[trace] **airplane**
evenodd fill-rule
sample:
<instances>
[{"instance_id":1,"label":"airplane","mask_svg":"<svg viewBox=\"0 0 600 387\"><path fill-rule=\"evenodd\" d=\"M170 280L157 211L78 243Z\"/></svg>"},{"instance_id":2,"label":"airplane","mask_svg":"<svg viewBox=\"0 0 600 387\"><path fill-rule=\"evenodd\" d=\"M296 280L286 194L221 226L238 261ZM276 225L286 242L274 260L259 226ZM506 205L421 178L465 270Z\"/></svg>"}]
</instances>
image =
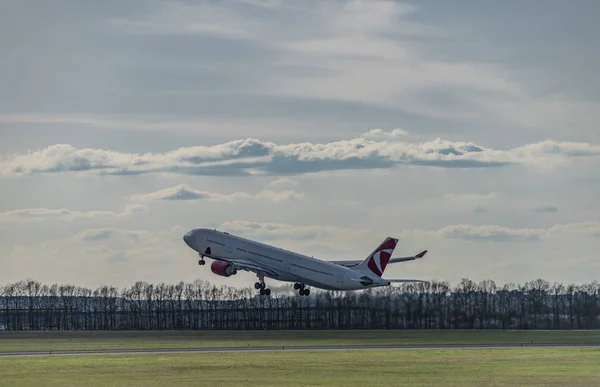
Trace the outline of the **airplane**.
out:
<instances>
[{"instance_id":1,"label":"airplane","mask_svg":"<svg viewBox=\"0 0 600 387\"><path fill-rule=\"evenodd\" d=\"M409 261L423 258L427 250L411 257L390 258L399 240L388 237L366 258L361 260L335 261L325 261L255 241L214 229L196 228L183 235L184 242L201 256L198 265L206 265L205 257L212 259L211 270L216 275L229 277L241 270L255 273L259 279L254 285L255 289L260 291L260 295L270 295L271 291L265 284L265 277L284 282L293 282L300 296L308 296L310 292L309 286L326 290L349 291L385 286L400 282L427 282L422 280L400 279L383 279L382 275L388 264Z\"/></svg>"}]
</instances>

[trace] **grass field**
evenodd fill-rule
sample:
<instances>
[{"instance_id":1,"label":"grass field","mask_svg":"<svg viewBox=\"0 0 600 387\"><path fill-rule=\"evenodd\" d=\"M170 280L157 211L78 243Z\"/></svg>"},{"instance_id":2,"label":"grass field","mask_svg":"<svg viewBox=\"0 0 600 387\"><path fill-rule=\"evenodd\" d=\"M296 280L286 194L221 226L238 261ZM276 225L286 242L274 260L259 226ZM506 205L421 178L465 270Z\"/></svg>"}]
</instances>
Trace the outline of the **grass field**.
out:
<instances>
[{"instance_id":1,"label":"grass field","mask_svg":"<svg viewBox=\"0 0 600 387\"><path fill-rule=\"evenodd\" d=\"M71 356L22 358L0 358L0 385L5 386L167 386L175 385L256 387L283 386L387 386L530 386L597 386L600 379L600 349L579 349L573 348L551 349L518 348L510 349L395 350L293 352L220 353L147 355L87 356L75 357Z\"/></svg>"},{"instance_id":2,"label":"grass field","mask_svg":"<svg viewBox=\"0 0 600 387\"><path fill-rule=\"evenodd\" d=\"M600 343L600 331L508 331L504 330L476 331L420 331L408 330L386 331L372 331L358 330L356 331L158 331L133 331L117 332L105 331L73 332L66 331L60 332L0 332L0 352L23 351L117 349L224 347L263 345L289 346L296 345L340 345L379 344L466 344L533 343Z\"/></svg>"}]
</instances>

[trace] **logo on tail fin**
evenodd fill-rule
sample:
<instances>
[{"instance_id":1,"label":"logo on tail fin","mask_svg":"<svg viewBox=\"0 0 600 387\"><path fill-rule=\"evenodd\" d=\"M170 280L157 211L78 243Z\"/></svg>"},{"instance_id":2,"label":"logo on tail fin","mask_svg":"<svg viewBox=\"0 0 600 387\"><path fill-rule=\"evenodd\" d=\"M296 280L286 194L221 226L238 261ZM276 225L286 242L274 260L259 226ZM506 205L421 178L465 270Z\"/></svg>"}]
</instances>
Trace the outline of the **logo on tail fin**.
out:
<instances>
[{"instance_id":1,"label":"logo on tail fin","mask_svg":"<svg viewBox=\"0 0 600 387\"><path fill-rule=\"evenodd\" d=\"M382 276L385 269L390 259L395 248L397 243L397 239L387 238L367 259L367 267L375 274L380 277Z\"/></svg>"}]
</instances>

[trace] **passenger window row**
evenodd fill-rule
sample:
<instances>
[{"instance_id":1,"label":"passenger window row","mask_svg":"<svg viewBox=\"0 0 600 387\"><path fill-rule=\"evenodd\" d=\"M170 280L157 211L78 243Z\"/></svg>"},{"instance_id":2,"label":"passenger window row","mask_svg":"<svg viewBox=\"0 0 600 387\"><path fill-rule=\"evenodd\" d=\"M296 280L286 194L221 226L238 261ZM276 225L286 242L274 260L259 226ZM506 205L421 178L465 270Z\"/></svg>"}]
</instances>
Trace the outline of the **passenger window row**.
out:
<instances>
[{"instance_id":1,"label":"passenger window row","mask_svg":"<svg viewBox=\"0 0 600 387\"><path fill-rule=\"evenodd\" d=\"M319 270L313 269L292 263L292 267L293 266L306 270L322 274L330 276L333 276L333 274L328 272L321 271Z\"/></svg>"},{"instance_id":2,"label":"passenger window row","mask_svg":"<svg viewBox=\"0 0 600 387\"><path fill-rule=\"evenodd\" d=\"M283 263L283 260L275 258L251 251L246 250L239 248L236 249L239 251L240 251L254 255L260 256L264 258L270 259L278 262Z\"/></svg>"},{"instance_id":3,"label":"passenger window row","mask_svg":"<svg viewBox=\"0 0 600 387\"><path fill-rule=\"evenodd\" d=\"M225 245L224 243L215 241L210 239L207 239L208 242L214 243L216 244L224 247Z\"/></svg>"}]
</instances>

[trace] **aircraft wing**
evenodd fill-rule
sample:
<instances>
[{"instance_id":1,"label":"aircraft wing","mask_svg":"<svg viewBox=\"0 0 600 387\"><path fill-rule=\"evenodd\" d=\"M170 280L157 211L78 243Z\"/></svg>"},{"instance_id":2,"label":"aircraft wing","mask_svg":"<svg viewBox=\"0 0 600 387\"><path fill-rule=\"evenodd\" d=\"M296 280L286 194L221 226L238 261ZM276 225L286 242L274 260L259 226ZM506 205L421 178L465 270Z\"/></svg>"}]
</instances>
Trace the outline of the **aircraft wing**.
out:
<instances>
[{"instance_id":1,"label":"aircraft wing","mask_svg":"<svg viewBox=\"0 0 600 387\"><path fill-rule=\"evenodd\" d=\"M203 254L212 259L228 262L235 266L237 270L241 270L250 271L258 274L260 273L265 275L269 277L279 277L280 273L275 269L267 265L261 264L260 265L248 260L238 259L231 259L227 257L213 255Z\"/></svg>"},{"instance_id":2,"label":"aircraft wing","mask_svg":"<svg viewBox=\"0 0 600 387\"><path fill-rule=\"evenodd\" d=\"M404 257L393 258L389 260L388 264L395 263L410 261L422 258L427 252L427 250L425 250L414 256ZM363 260L349 260L345 261L330 261L328 262L332 263L347 267L353 267L363 262Z\"/></svg>"},{"instance_id":3,"label":"aircraft wing","mask_svg":"<svg viewBox=\"0 0 600 387\"><path fill-rule=\"evenodd\" d=\"M274 269L265 265L260 265L253 263L245 261L228 259L228 261L232 263L238 270L242 270L249 271L256 273L262 273L270 277L279 277L280 273Z\"/></svg>"}]
</instances>

